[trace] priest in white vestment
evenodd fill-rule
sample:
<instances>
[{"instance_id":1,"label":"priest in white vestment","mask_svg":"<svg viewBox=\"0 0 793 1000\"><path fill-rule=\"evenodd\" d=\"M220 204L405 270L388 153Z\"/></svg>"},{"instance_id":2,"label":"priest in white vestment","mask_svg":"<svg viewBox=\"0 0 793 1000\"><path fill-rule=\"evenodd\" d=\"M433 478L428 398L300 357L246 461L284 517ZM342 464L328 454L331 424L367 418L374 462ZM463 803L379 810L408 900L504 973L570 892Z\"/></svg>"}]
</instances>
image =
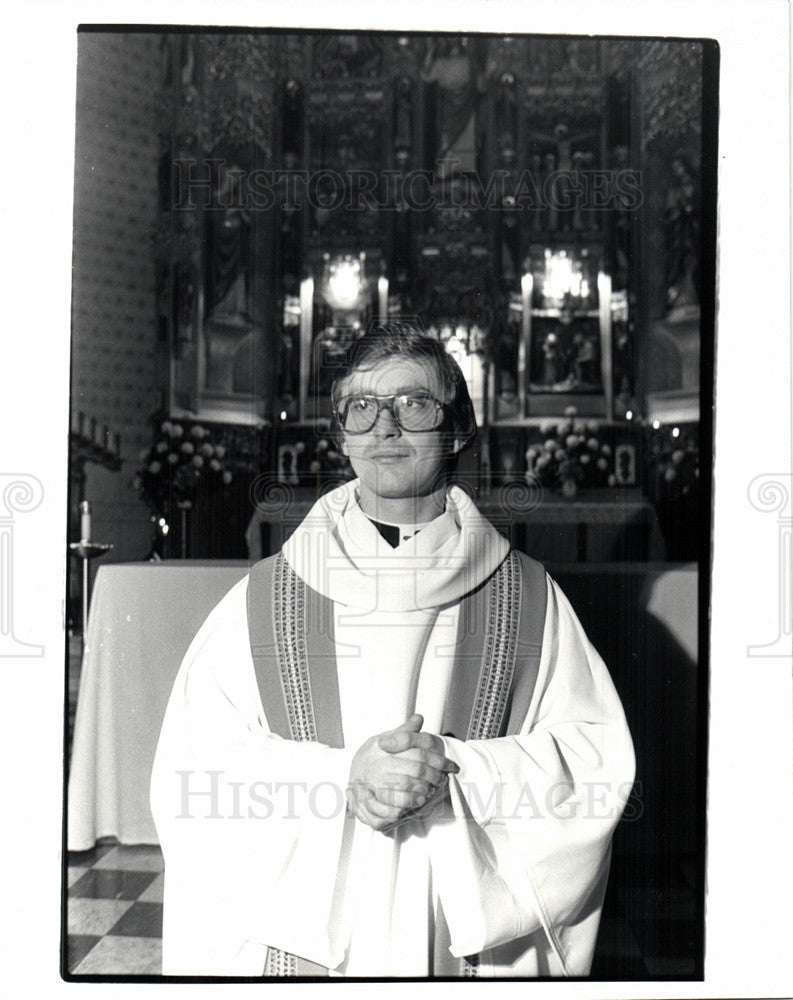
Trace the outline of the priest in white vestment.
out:
<instances>
[{"instance_id":1,"label":"priest in white vestment","mask_svg":"<svg viewBox=\"0 0 793 1000\"><path fill-rule=\"evenodd\" d=\"M557 585L531 560L515 552L450 477L455 455L470 442L476 426L463 375L441 345L406 327L369 332L357 343L348 369L333 385L334 414L341 443L358 478L321 499L277 555L259 564L213 610L185 656L166 713L152 777L151 802L165 860L163 974L196 976L489 977L582 976L590 969L608 873L611 837L632 788L635 758L622 707L607 670Z\"/></svg>"}]
</instances>

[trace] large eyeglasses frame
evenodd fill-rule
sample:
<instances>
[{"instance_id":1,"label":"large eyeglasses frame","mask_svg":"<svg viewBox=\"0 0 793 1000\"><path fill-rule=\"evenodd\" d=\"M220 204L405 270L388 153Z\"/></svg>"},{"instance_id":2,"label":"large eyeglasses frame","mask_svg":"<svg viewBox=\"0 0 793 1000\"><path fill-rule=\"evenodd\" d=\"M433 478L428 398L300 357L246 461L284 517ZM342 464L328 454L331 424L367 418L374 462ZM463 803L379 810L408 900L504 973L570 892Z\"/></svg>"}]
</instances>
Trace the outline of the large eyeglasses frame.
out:
<instances>
[{"instance_id":1,"label":"large eyeglasses frame","mask_svg":"<svg viewBox=\"0 0 793 1000\"><path fill-rule=\"evenodd\" d=\"M409 390L393 394L381 395L370 393L356 393L343 397L333 408L334 415L344 433L352 435L366 434L375 427L383 409L388 410L399 429L408 433L427 433L438 430L442 425L446 416L447 406L426 390ZM433 403L435 407L435 420L431 427L417 428L406 426L400 417L397 400L411 400L419 399ZM346 425L350 406L356 400L373 401L376 406L376 411L369 427L355 430L348 429Z\"/></svg>"}]
</instances>

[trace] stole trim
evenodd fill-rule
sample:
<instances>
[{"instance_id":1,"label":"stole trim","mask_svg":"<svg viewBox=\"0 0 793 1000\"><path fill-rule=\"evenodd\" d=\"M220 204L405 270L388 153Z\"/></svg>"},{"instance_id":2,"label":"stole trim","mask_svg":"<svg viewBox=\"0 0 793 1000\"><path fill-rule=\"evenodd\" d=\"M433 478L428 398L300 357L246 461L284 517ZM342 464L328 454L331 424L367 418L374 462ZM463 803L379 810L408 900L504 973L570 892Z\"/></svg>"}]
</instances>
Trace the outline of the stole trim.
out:
<instances>
[{"instance_id":1,"label":"stole trim","mask_svg":"<svg viewBox=\"0 0 793 1000\"><path fill-rule=\"evenodd\" d=\"M291 738L297 741L317 741L317 731L310 688L306 640L306 584L279 553L275 561L273 576L273 599L272 604L273 626L276 643L276 655L280 672Z\"/></svg>"},{"instance_id":2,"label":"stole trim","mask_svg":"<svg viewBox=\"0 0 793 1000\"><path fill-rule=\"evenodd\" d=\"M520 611L520 568L517 555L512 551L491 580L483 650L480 667L479 683L466 736L466 740L495 738L500 735L515 669L517 627Z\"/></svg>"},{"instance_id":3,"label":"stole trim","mask_svg":"<svg viewBox=\"0 0 793 1000\"><path fill-rule=\"evenodd\" d=\"M294 977L298 975L298 961L295 955L283 951L269 947L264 972L264 976L269 977Z\"/></svg>"},{"instance_id":4,"label":"stole trim","mask_svg":"<svg viewBox=\"0 0 793 1000\"><path fill-rule=\"evenodd\" d=\"M516 636L520 614L521 588L521 567L516 553L511 551L490 581L487 616L478 687L466 736L467 740L496 738L500 735L509 700L515 666L517 642ZM477 954L460 958L460 975L464 978L478 978L480 959Z\"/></svg>"},{"instance_id":5,"label":"stole trim","mask_svg":"<svg viewBox=\"0 0 793 1000\"><path fill-rule=\"evenodd\" d=\"M291 738L296 741L317 741L317 735L309 679L306 643L306 584L288 564L282 554L278 552L273 569L272 596L272 610L276 657L279 668ZM269 947L264 973L266 977L297 977L299 973L299 960L297 956L277 948Z\"/></svg>"}]
</instances>

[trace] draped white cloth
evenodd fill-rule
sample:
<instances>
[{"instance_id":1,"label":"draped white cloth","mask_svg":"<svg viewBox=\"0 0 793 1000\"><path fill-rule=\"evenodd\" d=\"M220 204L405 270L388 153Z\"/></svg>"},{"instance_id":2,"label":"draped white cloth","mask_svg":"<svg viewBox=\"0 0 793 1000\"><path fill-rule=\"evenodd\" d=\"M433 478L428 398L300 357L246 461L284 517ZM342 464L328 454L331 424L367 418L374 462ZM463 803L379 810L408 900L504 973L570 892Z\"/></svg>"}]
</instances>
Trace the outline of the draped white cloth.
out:
<instances>
[{"instance_id":1,"label":"draped white cloth","mask_svg":"<svg viewBox=\"0 0 793 1000\"><path fill-rule=\"evenodd\" d=\"M382 538L356 502L356 481L339 488L319 501L283 547L284 556L298 574L315 590L332 600L360 611L375 610L393 612L434 609L457 601L489 577L506 557L509 547L507 542L480 513L466 493L454 485L447 492L446 510L412 538L394 549Z\"/></svg>"},{"instance_id":2,"label":"draped white cloth","mask_svg":"<svg viewBox=\"0 0 793 1000\"><path fill-rule=\"evenodd\" d=\"M356 505L353 485L316 506L283 550L289 563L310 585L333 601L344 749L284 740L270 732L258 691L248 641L245 580L233 588L215 609L191 645L176 681L165 718L152 777L151 804L166 862L162 968L165 975L261 975L270 947L294 953L344 976L459 975L461 956L480 953L479 976L586 975L591 964L608 867L611 836L631 788L635 764L621 704L602 660L588 641L565 597L549 578L540 673L526 718L516 735L474 742L445 737L446 753L460 765L445 813L406 823L390 834L373 831L346 812L344 796L352 756L368 736L396 727L414 712L423 714L425 730L439 733L451 673L459 598L491 574L505 557L507 545L458 488L448 491L446 512L409 541L392 550ZM432 958L435 940L442 945L439 961Z\"/></svg>"}]
</instances>

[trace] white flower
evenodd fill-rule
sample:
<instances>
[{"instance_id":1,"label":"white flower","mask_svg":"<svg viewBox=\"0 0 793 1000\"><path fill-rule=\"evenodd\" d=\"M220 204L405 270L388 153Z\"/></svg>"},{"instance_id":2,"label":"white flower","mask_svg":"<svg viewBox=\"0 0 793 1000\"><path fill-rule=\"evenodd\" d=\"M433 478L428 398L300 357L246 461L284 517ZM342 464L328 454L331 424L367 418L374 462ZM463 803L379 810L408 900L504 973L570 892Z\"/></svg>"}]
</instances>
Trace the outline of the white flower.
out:
<instances>
[{"instance_id":1,"label":"white flower","mask_svg":"<svg viewBox=\"0 0 793 1000\"><path fill-rule=\"evenodd\" d=\"M310 472L315 473L319 472L321 467L319 461L312 461L310 465Z\"/></svg>"},{"instance_id":2,"label":"white flower","mask_svg":"<svg viewBox=\"0 0 793 1000\"><path fill-rule=\"evenodd\" d=\"M232 482L232 475L230 471L224 471L222 478L222 482L227 485Z\"/></svg>"},{"instance_id":3,"label":"white flower","mask_svg":"<svg viewBox=\"0 0 793 1000\"><path fill-rule=\"evenodd\" d=\"M596 438L592 437L587 441L587 445L589 449L595 451L599 450L599 443Z\"/></svg>"},{"instance_id":4,"label":"white flower","mask_svg":"<svg viewBox=\"0 0 793 1000\"><path fill-rule=\"evenodd\" d=\"M329 444L326 439L322 438L317 443L316 448L317 452L321 452L325 451L329 448Z\"/></svg>"},{"instance_id":5,"label":"white flower","mask_svg":"<svg viewBox=\"0 0 793 1000\"><path fill-rule=\"evenodd\" d=\"M599 423L595 420L589 420L586 425L588 433L595 434L599 431Z\"/></svg>"},{"instance_id":6,"label":"white flower","mask_svg":"<svg viewBox=\"0 0 793 1000\"><path fill-rule=\"evenodd\" d=\"M173 429L173 425L170 421L166 420L161 425L161 431L166 434L171 434Z\"/></svg>"},{"instance_id":7,"label":"white flower","mask_svg":"<svg viewBox=\"0 0 793 1000\"><path fill-rule=\"evenodd\" d=\"M578 443L578 438L575 434L571 434L567 436L565 443L567 447L571 449L576 447Z\"/></svg>"},{"instance_id":8,"label":"white flower","mask_svg":"<svg viewBox=\"0 0 793 1000\"><path fill-rule=\"evenodd\" d=\"M555 425L555 422L549 419L546 419L540 422L539 429L541 434L546 435L550 433L553 429Z\"/></svg>"},{"instance_id":9,"label":"white flower","mask_svg":"<svg viewBox=\"0 0 793 1000\"><path fill-rule=\"evenodd\" d=\"M223 459L225 455L225 447L221 445L217 445L215 448L215 454L219 459Z\"/></svg>"},{"instance_id":10,"label":"white flower","mask_svg":"<svg viewBox=\"0 0 793 1000\"><path fill-rule=\"evenodd\" d=\"M299 440L294 446L294 450L296 454L303 454L305 451L305 443Z\"/></svg>"},{"instance_id":11,"label":"white flower","mask_svg":"<svg viewBox=\"0 0 793 1000\"><path fill-rule=\"evenodd\" d=\"M601 447L601 451L603 455L607 457L611 455L611 447L607 444L603 444Z\"/></svg>"},{"instance_id":12,"label":"white flower","mask_svg":"<svg viewBox=\"0 0 793 1000\"><path fill-rule=\"evenodd\" d=\"M177 464L179 460L178 454L174 453L169 453L167 457L168 464L173 465Z\"/></svg>"},{"instance_id":13,"label":"white flower","mask_svg":"<svg viewBox=\"0 0 793 1000\"><path fill-rule=\"evenodd\" d=\"M216 472L221 470L221 464L216 458L212 458L209 463L210 469Z\"/></svg>"},{"instance_id":14,"label":"white flower","mask_svg":"<svg viewBox=\"0 0 793 1000\"><path fill-rule=\"evenodd\" d=\"M525 457L527 461L530 461L537 457L539 452L536 446L530 446L526 452Z\"/></svg>"},{"instance_id":15,"label":"white flower","mask_svg":"<svg viewBox=\"0 0 793 1000\"><path fill-rule=\"evenodd\" d=\"M577 409L574 405L570 405L564 409L564 415L568 417L575 417L577 414Z\"/></svg>"},{"instance_id":16,"label":"white flower","mask_svg":"<svg viewBox=\"0 0 793 1000\"><path fill-rule=\"evenodd\" d=\"M685 456L683 450L676 450L672 453L671 458L673 464L678 465L682 462Z\"/></svg>"},{"instance_id":17,"label":"white flower","mask_svg":"<svg viewBox=\"0 0 793 1000\"><path fill-rule=\"evenodd\" d=\"M554 454L554 459L560 463L566 460L567 456L566 452L562 449L557 449Z\"/></svg>"},{"instance_id":18,"label":"white flower","mask_svg":"<svg viewBox=\"0 0 793 1000\"><path fill-rule=\"evenodd\" d=\"M604 472L608 467L608 461L604 458L600 458L597 463L598 468Z\"/></svg>"},{"instance_id":19,"label":"white flower","mask_svg":"<svg viewBox=\"0 0 793 1000\"><path fill-rule=\"evenodd\" d=\"M617 479L616 481L616 476L614 474L610 474L607 481L609 487L613 487L616 485Z\"/></svg>"},{"instance_id":20,"label":"white flower","mask_svg":"<svg viewBox=\"0 0 793 1000\"><path fill-rule=\"evenodd\" d=\"M182 453L190 455L195 451L194 447L192 443L187 441L182 443L181 448Z\"/></svg>"},{"instance_id":21,"label":"white flower","mask_svg":"<svg viewBox=\"0 0 793 1000\"><path fill-rule=\"evenodd\" d=\"M581 434L585 433L586 429L586 423L583 419L578 419L573 422L573 429L576 434Z\"/></svg>"},{"instance_id":22,"label":"white flower","mask_svg":"<svg viewBox=\"0 0 793 1000\"><path fill-rule=\"evenodd\" d=\"M168 443L164 442L165 441L161 441L157 443L157 444L155 449L157 453L161 454L167 451L169 447Z\"/></svg>"},{"instance_id":23,"label":"white flower","mask_svg":"<svg viewBox=\"0 0 793 1000\"><path fill-rule=\"evenodd\" d=\"M215 451L214 447L210 443L206 442L201 446L201 453L208 458L213 456Z\"/></svg>"},{"instance_id":24,"label":"white flower","mask_svg":"<svg viewBox=\"0 0 793 1000\"><path fill-rule=\"evenodd\" d=\"M544 442L543 448L548 452L552 452L556 450L556 443L553 439L549 439Z\"/></svg>"},{"instance_id":25,"label":"white flower","mask_svg":"<svg viewBox=\"0 0 793 1000\"><path fill-rule=\"evenodd\" d=\"M675 469L670 466L665 471L664 477L667 482L671 482L676 479L677 473Z\"/></svg>"},{"instance_id":26,"label":"white flower","mask_svg":"<svg viewBox=\"0 0 793 1000\"><path fill-rule=\"evenodd\" d=\"M199 455L195 455L192 459L192 464L197 468L203 467L204 463L204 459Z\"/></svg>"},{"instance_id":27,"label":"white flower","mask_svg":"<svg viewBox=\"0 0 793 1000\"><path fill-rule=\"evenodd\" d=\"M178 424L173 424L171 432L172 436L177 437L182 437L184 433L184 430L182 426Z\"/></svg>"},{"instance_id":28,"label":"white flower","mask_svg":"<svg viewBox=\"0 0 793 1000\"><path fill-rule=\"evenodd\" d=\"M201 439L206 436L207 432L204 428L199 425L194 425L191 429L191 435L197 439Z\"/></svg>"},{"instance_id":29,"label":"white flower","mask_svg":"<svg viewBox=\"0 0 793 1000\"><path fill-rule=\"evenodd\" d=\"M153 475L157 475L161 470L161 463L157 461L154 461L149 464L148 471Z\"/></svg>"},{"instance_id":30,"label":"white flower","mask_svg":"<svg viewBox=\"0 0 793 1000\"><path fill-rule=\"evenodd\" d=\"M580 455L580 463L585 465L589 463L591 457L587 454L585 453Z\"/></svg>"}]
</instances>

